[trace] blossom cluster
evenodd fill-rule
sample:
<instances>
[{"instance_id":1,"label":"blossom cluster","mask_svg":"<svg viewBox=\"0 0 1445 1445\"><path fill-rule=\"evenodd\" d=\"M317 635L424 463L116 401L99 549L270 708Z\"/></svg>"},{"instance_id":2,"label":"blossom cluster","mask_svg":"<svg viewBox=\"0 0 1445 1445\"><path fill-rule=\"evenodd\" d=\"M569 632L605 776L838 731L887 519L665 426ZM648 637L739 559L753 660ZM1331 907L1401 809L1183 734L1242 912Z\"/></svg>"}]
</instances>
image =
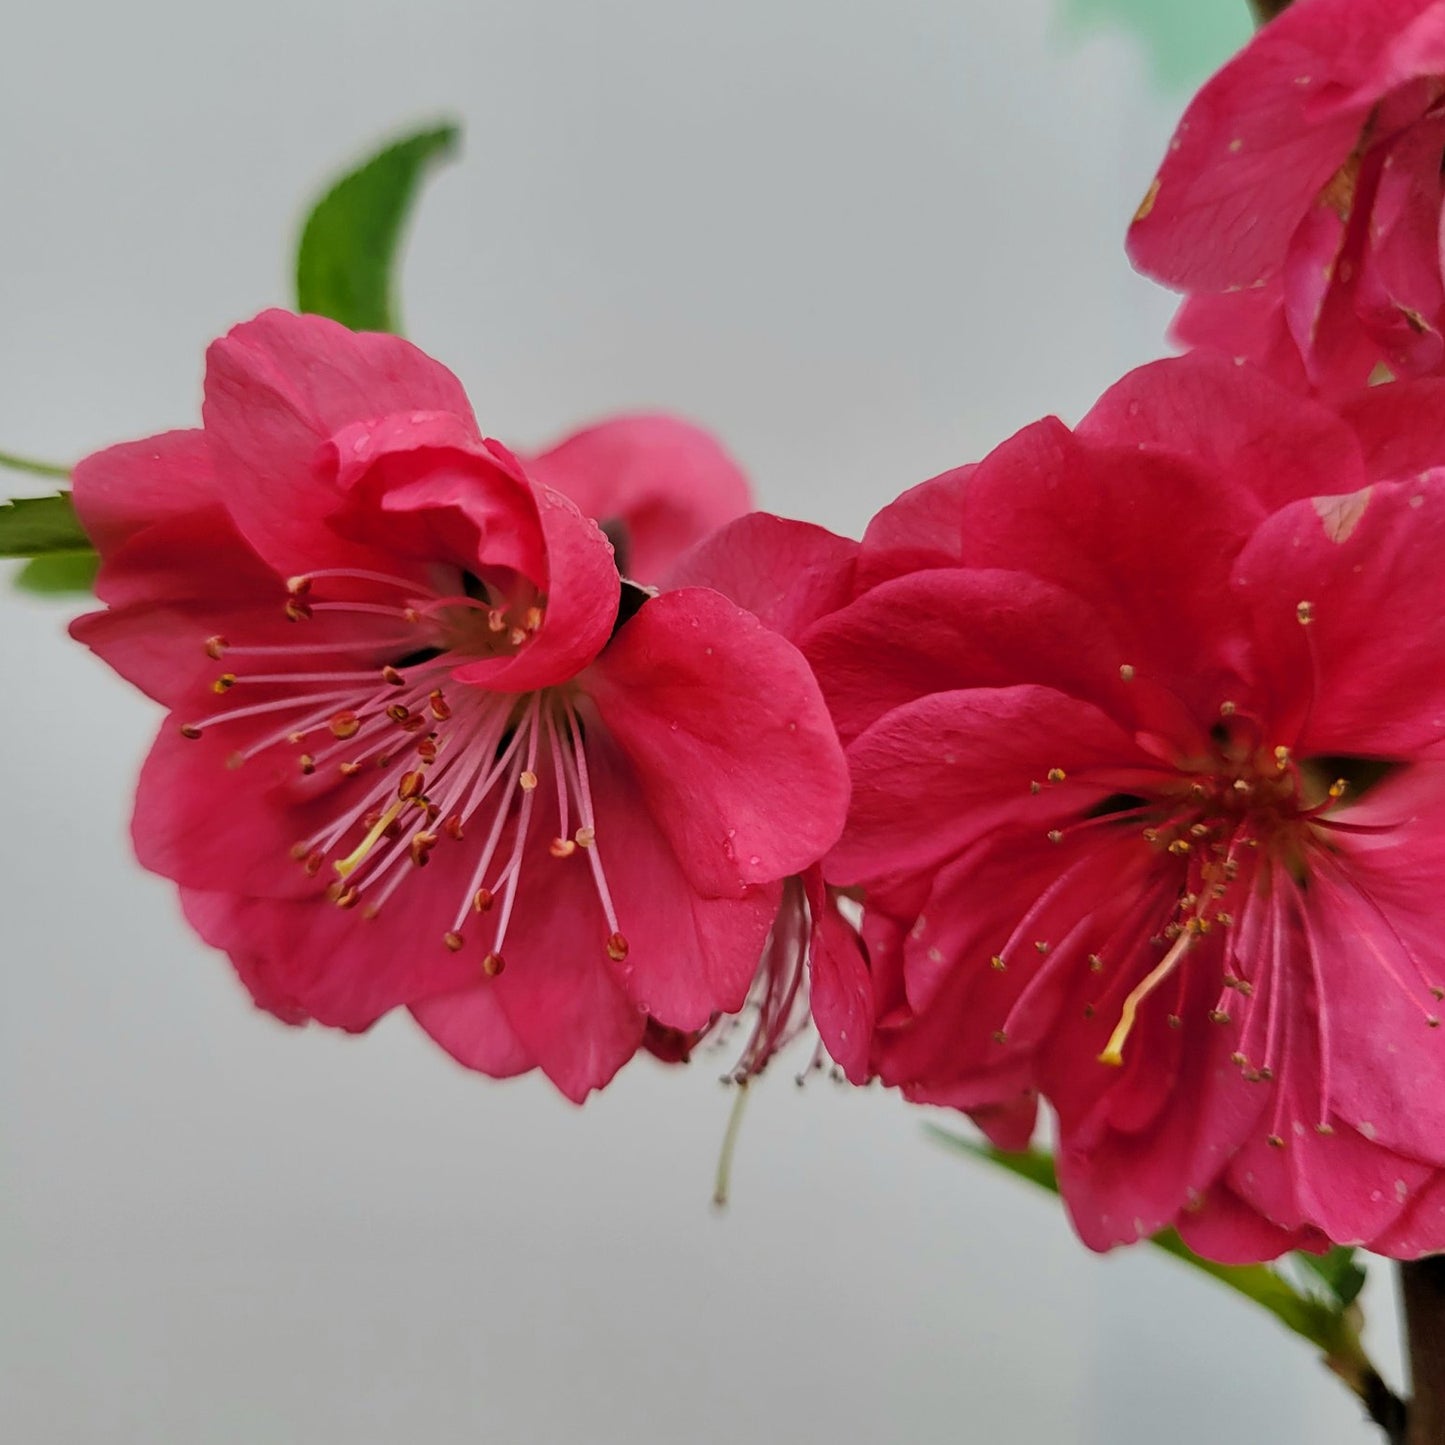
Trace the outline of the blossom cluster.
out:
<instances>
[{"instance_id":1,"label":"blossom cluster","mask_svg":"<svg viewBox=\"0 0 1445 1445\"><path fill-rule=\"evenodd\" d=\"M141 863L177 883L187 917L272 1015L359 1032L399 1008L460 1063L497 1078L537 1069L579 1103L640 1050L679 1063L741 1013L751 1021L735 1072L746 1079L806 1029L855 1085L878 1079L918 1102L960 1109L1006 1148L1029 1142L1043 1102L1054 1118L1061 1189L1082 1239L1099 1250L1175 1226L1200 1254L1234 1262L1357 1242L1402 1258L1445 1249L1445 667L1445 600L1435 567L1445 541L1445 290L1440 245L1445 115L1445 0L1298 0L1198 95L1129 234L1138 265L1190 291L1176 329L1193 351L1130 373L1076 425L1040 420L981 459L911 487L877 513L860 542L756 511L737 464L701 429L660 415L614 418L532 456L485 437L452 373L398 337L353 333L327 319L269 311L213 344L201 427L98 452L75 472L75 504L102 557L96 611L72 632L169 712L138 783L133 836Z\"/></svg>"}]
</instances>

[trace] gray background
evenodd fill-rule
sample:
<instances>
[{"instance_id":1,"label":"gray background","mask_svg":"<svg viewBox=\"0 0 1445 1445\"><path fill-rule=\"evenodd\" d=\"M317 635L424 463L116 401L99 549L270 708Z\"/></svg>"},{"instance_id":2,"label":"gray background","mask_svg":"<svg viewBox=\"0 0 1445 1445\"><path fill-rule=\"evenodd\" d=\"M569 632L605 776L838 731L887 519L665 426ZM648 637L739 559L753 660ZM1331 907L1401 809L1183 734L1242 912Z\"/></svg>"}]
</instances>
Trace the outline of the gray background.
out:
<instances>
[{"instance_id":1,"label":"gray background","mask_svg":"<svg viewBox=\"0 0 1445 1445\"><path fill-rule=\"evenodd\" d=\"M66 607L4 600L0 635L0 876L5 911L0 1016L0 1437L23 1442L733 1442L1359 1442L1374 1438L1303 1346L1163 1258L1088 1256L1048 1201L942 1153L895 1098L770 1077L749 1109L727 1217L706 1204L728 1102L709 1062L682 1073L639 1062L582 1112L533 1079L501 1087L455 1069L400 1017L363 1040L285 1029L250 1009L224 963L185 933L168 887L131 863L124 832L130 782L155 721L150 706L60 639ZM410 252L405 295L410 334L461 373L489 430L528 445L614 406L665 404L709 421L750 466L764 504L852 531L902 487L982 451L1039 413L1076 417L1121 370L1158 352L1170 302L1128 271L1119 242L1178 107L1150 94L1138 50L1114 34L1068 48L1042 0L836 0L418 1L414 4L138 0L7 11L0 289L0 447L68 459L106 442L192 421L206 340L289 291L286 262L299 206L322 176L393 126L451 110L467 123L467 156L429 191ZM1377 1292L1381 1352L1393 1362L1388 1295Z\"/></svg>"}]
</instances>

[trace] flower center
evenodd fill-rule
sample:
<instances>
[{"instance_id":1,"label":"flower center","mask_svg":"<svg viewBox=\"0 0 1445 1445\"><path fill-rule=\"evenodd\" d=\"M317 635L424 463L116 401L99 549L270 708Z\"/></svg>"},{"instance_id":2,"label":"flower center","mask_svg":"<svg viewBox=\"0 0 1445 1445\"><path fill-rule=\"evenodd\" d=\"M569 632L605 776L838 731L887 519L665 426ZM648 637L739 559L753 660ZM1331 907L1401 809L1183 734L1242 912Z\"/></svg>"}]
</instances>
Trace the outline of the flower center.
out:
<instances>
[{"instance_id":1,"label":"flower center","mask_svg":"<svg viewBox=\"0 0 1445 1445\"><path fill-rule=\"evenodd\" d=\"M460 952L474 927L485 941L481 972L493 977L504 969L503 945L513 917L544 777L555 794L556 830L547 851L557 861L584 854L607 927L605 951L617 963L628 956L599 851L582 716L570 688L554 687L518 696L453 681L458 663L509 656L527 647L545 619L545 601L529 584L461 575L458 586L442 589L374 572L334 569L290 579L284 606L289 620L318 628L316 638L293 645L235 645L221 636L206 640L207 655L233 666L213 682L213 693L257 698L181 725L183 736L197 739L214 728L234 728L249 738L229 759L232 767L289 750L295 759L296 791L285 802L325 819L291 848L292 856L310 877L328 876L326 895L336 907L375 917L442 848L457 848L470 865L441 945Z\"/></svg>"},{"instance_id":2,"label":"flower center","mask_svg":"<svg viewBox=\"0 0 1445 1445\"><path fill-rule=\"evenodd\" d=\"M1257 725L1226 703L1211 734L1212 748L1202 759L1186 761L1152 799L1117 794L1092 811L1094 816L1141 820L1141 837L1150 848L1179 860L1186 872L1172 918L1161 935L1168 946L1163 958L1124 998L1115 1027L1098 1059L1118 1067L1141 1004L1171 975L1204 935L1233 926L1240 898L1264 860L1282 869L1299 885L1307 881L1312 850L1336 847L1320 820L1350 792L1352 776L1368 785L1390 767L1367 760L1318 758L1299 764L1286 746L1269 746ZM1225 986L1250 997L1249 982L1226 974ZM1210 1016L1227 1023L1228 1010L1223 1001Z\"/></svg>"}]
</instances>

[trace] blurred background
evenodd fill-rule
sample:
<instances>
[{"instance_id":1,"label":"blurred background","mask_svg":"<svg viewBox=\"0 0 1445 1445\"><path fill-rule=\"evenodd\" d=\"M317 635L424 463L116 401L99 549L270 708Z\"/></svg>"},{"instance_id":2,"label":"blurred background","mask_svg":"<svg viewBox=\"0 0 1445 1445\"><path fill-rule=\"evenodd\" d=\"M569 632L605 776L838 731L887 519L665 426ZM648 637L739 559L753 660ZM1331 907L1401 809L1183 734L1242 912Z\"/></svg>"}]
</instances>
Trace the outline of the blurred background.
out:
<instances>
[{"instance_id":1,"label":"blurred background","mask_svg":"<svg viewBox=\"0 0 1445 1445\"><path fill-rule=\"evenodd\" d=\"M134 773L157 721L151 706L62 639L66 604L5 597L0 621L3 955L0 992L0 1436L30 1445L437 1442L1080 1442L1366 1442L1376 1437L1299 1340L1172 1262L1141 1251L1100 1260L1075 1243L1053 1201L928 1143L919 1113L880 1091L794 1085L785 1060L755 1093L742 1134L727 1215L707 1203L730 1098L716 1083L724 1058L672 1073L641 1059L581 1112L534 1078L499 1086L462 1072L398 1017L361 1039L287 1029L251 1009L225 963L185 932L168 885L137 870L124 833ZM1155 1L793 0L350 0L250 0L242 7L134 0L123 6L54 3L10 15L0 111L6 222L0 235L0 448L68 461L99 445L194 421L206 341L290 293L290 256L303 205L325 178L395 128L450 113L466 124L465 155L431 182L412 233L403 296L409 335L463 376L486 429L529 447L614 407L668 406L715 427L753 473L762 504L856 534L883 501L1050 411L1075 419L1120 372L1159 353L1172 300L1129 272L1120 241L1188 90L1248 33L1244 0ZM1392 1301L1381 1280L1368 1294L1378 1352L1393 1369Z\"/></svg>"}]
</instances>

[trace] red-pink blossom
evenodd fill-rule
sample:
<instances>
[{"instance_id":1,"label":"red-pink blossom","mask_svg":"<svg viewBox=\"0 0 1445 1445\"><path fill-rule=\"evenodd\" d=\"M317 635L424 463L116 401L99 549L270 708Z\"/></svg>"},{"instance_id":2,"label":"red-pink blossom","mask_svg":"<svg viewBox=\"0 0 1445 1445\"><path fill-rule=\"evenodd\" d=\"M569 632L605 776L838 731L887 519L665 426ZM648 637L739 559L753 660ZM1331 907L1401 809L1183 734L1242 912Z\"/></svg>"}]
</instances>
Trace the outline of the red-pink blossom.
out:
<instances>
[{"instance_id":1,"label":"red-pink blossom","mask_svg":"<svg viewBox=\"0 0 1445 1445\"><path fill-rule=\"evenodd\" d=\"M1287 382L1339 393L1363 384L1379 364L1400 377L1445 372L1445 282L1442 278L1442 157L1445 153L1445 2L1435 0L1297 0L1203 87L1186 112L1129 233L1129 253L1141 270L1191 294L1175 326L1179 340L1253 359Z\"/></svg>"},{"instance_id":2,"label":"red-pink blossom","mask_svg":"<svg viewBox=\"0 0 1445 1445\"><path fill-rule=\"evenodd\" d=\"M811 865L839 834L847 772L816 687L798 650L716 592L690 587L655 596L620 580L609 541L573 504L479 431L456 378L398 337L354 334L324 319L269 311L214 344L208 356L203 426L101 451L76 469L75 503L103 558L97 591L108 609L77 620L73 634L171 711L140 777L132 835L141 862L178 883L188 918L208 941L226 950L259 1004L284 1018L360 1029L402 1004L462 1063L500 1077L539 1067L574 1100L605 1083L638 1047L648 1022L689 1030L743 1004L785 877ZM593 477L588 504L613 516L605 486ZM703 472L709 455L732 476L722 452L687 444ZM648 422L626 445L645 453L657 424Z\"/></svg>"},{"instance_id":3,"label":"red-pink blossom","mask_svg":"<svg viewBox=\"0 0 1445 1445\"><path fill-rule=\"evenodd\" d=\"M1073 432L1052 418L1025 429L973 469L917 488L870 527L857 568L883 578L812 633L807 647L848 747L854 790L849 826L825 868L830 882L867 888L866 928L877 1018L871 1066L915 1099L965 1108L1005 1143L1027 1138L1036 1094L1058 1114L1060 1184L1082 1238L1101 1249L1175 1224L1202 1254L1241 1261L1336 1240L1408 1255L1445 1247L1445 946L1437 923L1445 866L1445 610L1437 560L1445 540L1445 381L1376 387L1338 416L1222 358L1198 354L1133 372ZM897 567L927 515L936 547L916 570Z\"/></svg>"},{"instance_id":4,"label":"red-pink blossom","mask_svg":"<svg viewBox=\"0 0 1445 1445\"><path fill-rule=\"evenodd\" d=\"M821 868L815 865L786 881L749 1002L755 1018L732 1075L742 1081L759 1073L812 1019L829 1054L851 1081L861 1083L868 1077L868 1048L873 1026L871 997L861 939L839 907L837 892L825 886ZM724 594L789 641L802 645L813 627L853 599L858 544L817 526L760 512L745 516L709 536L683 557L671 574L672 585L708 587ZM691 1038L659 1037L655 1049L666 1057L684 1055L713 1030L703 1029Z\"/></svg>"}]
</instances>

